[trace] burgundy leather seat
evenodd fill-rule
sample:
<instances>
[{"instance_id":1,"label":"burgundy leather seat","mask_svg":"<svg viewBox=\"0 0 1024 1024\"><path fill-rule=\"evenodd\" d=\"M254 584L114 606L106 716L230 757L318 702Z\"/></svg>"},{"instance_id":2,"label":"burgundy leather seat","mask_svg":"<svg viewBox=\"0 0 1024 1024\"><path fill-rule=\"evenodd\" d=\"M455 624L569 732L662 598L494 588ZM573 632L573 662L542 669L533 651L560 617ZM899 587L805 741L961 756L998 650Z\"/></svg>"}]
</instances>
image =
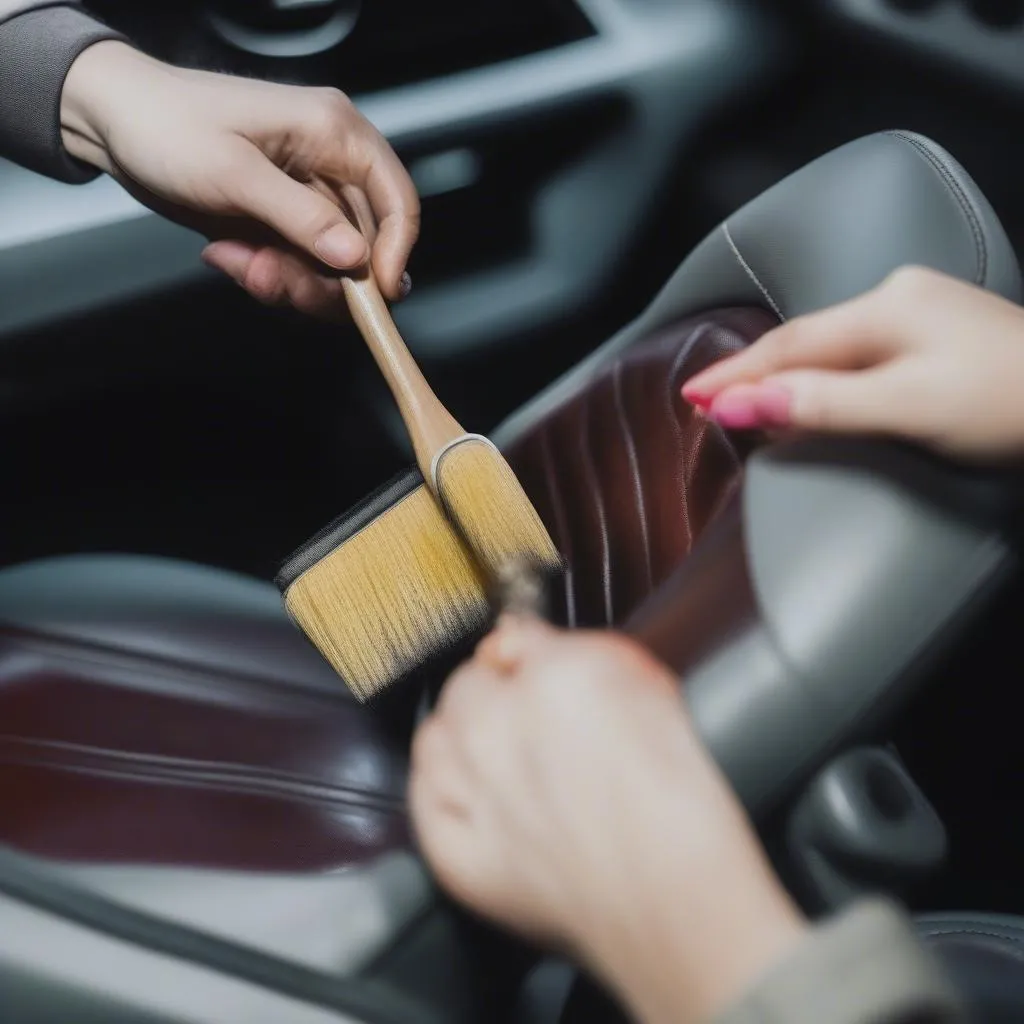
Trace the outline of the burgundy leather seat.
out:
<instances>
[{"instance_id":1,"label":"burgundy leather seat","mask_svg":"<svg viewBox=\"0 0 1024 1024\"><path fill-rule=\"evenodd\" d=\"M569 565L559 618L573 625L592 627L622 624L687 556L697 539L739 486L745 438L728 437L681 399L682 382L718 359L749 344L778 321L759 309L730 309L693 317L671 325L630 346L563 395L518 438L504 446L509 459Z\"/></svg>"},{"instance_id":2,"label":"burgundy leather seat","mask_svg":"<svg viewBox=\"0 0 1024 1024\"><path fill-rule=\"evenodd\" d=\"M268 584L191 565L149 558L115 556L58 559L5 570L0 598L0 840L43 856L95 861L239 868L255 871L317 871L364 863L408 841L402 806L406 751L376 720L361 711L316 652L283 616L277 592Z\"/></svg>"},{"instance_id":3,"label":"burgundy leather seat","mask_svg":"<svg viewBox=\"0 0 1024 1024\"><path fill-rule=\"evenodd\" d=\"M429 910L429 893L410 863L392 859L412 847L403 804L407 738L358 705L318 654L285 617L277 591L268 584L194 566L147 557L58 558L5 570L0 582L0 842L60 864L64 875L122 903L318 969L368 969L397 938L418 947L417 920L436 933L425 963L457 957L451 937L440 944ZM752 340L773 321L761 311L730 311L683 321L639 342L547 414L508 454L570 561L562 618L584 626L620 622L677 565L738 485L742 461L732 442L680 400L679 384L696 369ZM427 999L445 1006L445 1019L460 1020L438 988L466 987L475 967L453 983L428 985ZM414 953L398 954L404 990L408 971L445 978L444 965L416 969ZM484 997L503 1007L510 998L500 993ZM303 930L297 937L284 926L294 920Z\"/></svg>"},{"instance_id":4,"label":"burgundy leather seat","mask_svg":"<svg viewBox=\"0 0 1024 1024\"><path fill-rule=\"evenodd\" d=\"M402 800L406 758L402 736L358 706L311 646L284 617L278 595L269 585L194 566L148 558L114 556L57 559L6 570L0 581L0 839L30 853L61 859L278 871L320 871L367 863L385 851L409 845ZM732 310L683 322L646 339L606 366L595 380L554 409L507 453L571 564L563 618L584 626L620 622L676 567L739 481L740 457L732 442L682 401L678 387L696 370L749 342L773 322L761 311Z\"/></svg>"}]
</instances>

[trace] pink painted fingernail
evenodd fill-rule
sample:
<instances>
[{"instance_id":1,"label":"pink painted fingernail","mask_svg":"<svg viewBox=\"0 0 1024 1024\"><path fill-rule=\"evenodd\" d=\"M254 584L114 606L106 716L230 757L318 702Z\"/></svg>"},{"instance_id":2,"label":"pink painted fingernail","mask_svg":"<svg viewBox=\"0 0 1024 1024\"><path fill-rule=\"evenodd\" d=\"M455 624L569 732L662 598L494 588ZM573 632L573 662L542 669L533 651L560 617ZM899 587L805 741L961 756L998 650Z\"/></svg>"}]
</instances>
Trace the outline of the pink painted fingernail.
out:
<instances>
[{"instance_id":1,"label":"pink painted fingernail","mask_svg":"<svg viewBox=\"0 0 1024 1024\"><path fill-rule=\"evenodd\" d=\"M743 430L752 429L759 424L757 408L748 389L741 390L728 390L715 398L706 411L707 417L726 429Z\"/></svg>"},{"instance_id":2,"label":"pink painted fingernail","mask_svg":"<svg viewBox=\"0 0 1024 1024\"><path fill-rule=\"evenodd\" d=\"M741 385L723 392L714 399L706 414L721 426L727 429L743 430L770 427L783 427L789 424L792 397L789 391L780 385L768 384L764 385Z\"/></svg>"},{"instance_id":3,"label":"pink painted fingernail","mask_svg":"<svg viewBox=\"0 0 1024 1024\"><path fill-rule=\"evenodd\" d=\"M699 379L695 379L687 382L682 385L681 392L683 399L688 402L699 407L705 407L711 404L713 396L701 387Z\"/></svg>"}]
</instances>

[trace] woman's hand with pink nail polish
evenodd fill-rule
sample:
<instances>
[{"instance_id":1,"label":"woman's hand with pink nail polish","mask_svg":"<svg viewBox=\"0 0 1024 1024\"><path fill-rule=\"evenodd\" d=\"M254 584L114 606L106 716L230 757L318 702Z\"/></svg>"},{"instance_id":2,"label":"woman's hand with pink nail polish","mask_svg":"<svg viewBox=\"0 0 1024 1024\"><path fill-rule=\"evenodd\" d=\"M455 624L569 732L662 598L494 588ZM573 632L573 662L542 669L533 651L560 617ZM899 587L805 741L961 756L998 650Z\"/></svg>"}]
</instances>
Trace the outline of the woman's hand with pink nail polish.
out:
<instances>
[{"instance_id":1,"label":"woman's hand with pink nail polish","mask_svg":"<svg viewBox=\"0 0 1024 1024\"><path fill-rule=\"evenodd\" d=\"M684 385L682 395L728 429L781 429L898 436L960 458L988 461L1024 457L1024 309L993 294L931 270L909 267L900 269L873 290L838 306L792 320L768 333L747 349L703 371Z\"/></svg>"},{"instance_id":2,"label":"woman's hand with pink nail polish","mask_svg":"<svg viewBox=\"0 0 1024 1024\"><path fill-rule=\"evenodd\" d=\"M385 296L394 300L404 297L403 275L419 230L419 203L414 184L387 142L344 95L334 90L293 86L178 68L156 61L118 41L104 41L87 48L75 61L65 81L60 110L63 141L70 154L109 173L146 206L210 238L203 260L229 275L260 301L330 317L345 315L338 272L371 262Z\"/></svg>"}]
</instances>

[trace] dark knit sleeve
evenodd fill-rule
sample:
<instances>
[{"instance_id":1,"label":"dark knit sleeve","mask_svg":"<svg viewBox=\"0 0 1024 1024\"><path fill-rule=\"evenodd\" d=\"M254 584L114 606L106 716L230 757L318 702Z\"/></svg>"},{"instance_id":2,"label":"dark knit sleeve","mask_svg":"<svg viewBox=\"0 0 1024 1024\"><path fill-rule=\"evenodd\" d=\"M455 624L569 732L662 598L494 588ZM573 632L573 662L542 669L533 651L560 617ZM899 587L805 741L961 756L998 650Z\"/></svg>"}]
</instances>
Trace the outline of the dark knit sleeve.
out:
<instances>
[{"instance_id":1,"label":"dark knit sleeve","mask_svg":"<svg viewBox=\"0 0 1024 1024\"><path fill-rule=\"evenodd\" d=\"M75 4L29 4L0 0L0 156L55 179L72 183L86 182L98 174L95 169L71 157L62 144L60 125L60 101L65 78L74 60L93 43L122 36L89 16ZM5 19L4 12L12 7L15 13Z\"/></svg>"}]
</instances>

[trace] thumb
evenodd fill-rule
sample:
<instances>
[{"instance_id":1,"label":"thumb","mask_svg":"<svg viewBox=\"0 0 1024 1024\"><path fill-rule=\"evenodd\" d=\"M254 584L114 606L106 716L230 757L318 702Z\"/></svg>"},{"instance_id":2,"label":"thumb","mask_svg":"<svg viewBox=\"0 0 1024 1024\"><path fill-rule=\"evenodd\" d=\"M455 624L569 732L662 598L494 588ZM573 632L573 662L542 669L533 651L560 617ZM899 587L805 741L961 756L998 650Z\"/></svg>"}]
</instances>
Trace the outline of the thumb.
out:
<instances>
[{"instance_id":1,"label":"thumb","mask_svg":"<svg viewBox=\"0 0 1024 1024\"><path fill-rule=\"evenodd\" d=\"M501 617L495 627L477 648L477 656L492 668L503 673L513 672L542 645L558 634L556 629L540 619L512 614L506 614Z\"/></svg>"},{"instance_id":2,"label":"thumb","mask_svg":"<svg viewBox=\"0 0 1024 1024\"><path fill-rule=\"evenodd\" d=\"M238 162L232 169L232 183L225 191L241 212L268 226L283 238L313 258L337 270L353 269L365 263L370 252L366 241L335 203L312 188L297 181L280 169L255 146L247 143Z\"/></svg>"}]
</instances>

